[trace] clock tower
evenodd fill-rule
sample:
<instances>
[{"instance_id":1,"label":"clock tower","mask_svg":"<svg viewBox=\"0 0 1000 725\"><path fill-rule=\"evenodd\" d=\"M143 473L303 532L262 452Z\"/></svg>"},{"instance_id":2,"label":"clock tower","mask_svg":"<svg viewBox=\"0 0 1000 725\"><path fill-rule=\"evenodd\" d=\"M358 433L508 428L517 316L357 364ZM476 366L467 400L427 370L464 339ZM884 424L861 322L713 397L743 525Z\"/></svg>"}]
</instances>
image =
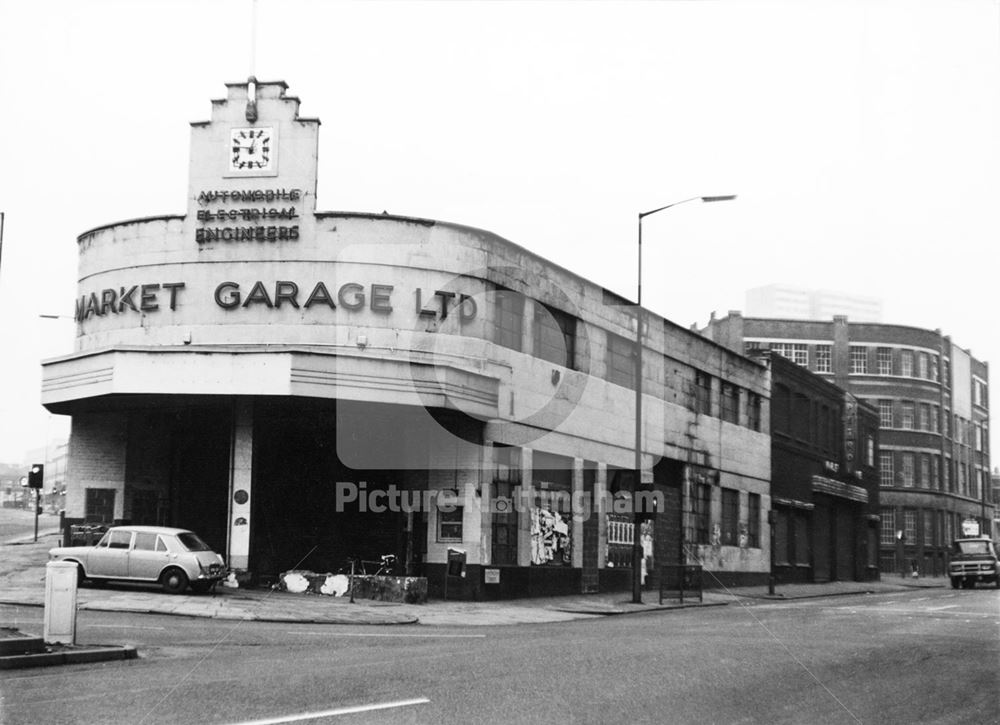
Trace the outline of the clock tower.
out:
<instances>
[{"instance_id":1,"label":"clock tower","mask_svg":"<svg viewBox=\"0 0 1000 725\"><path fill-rule=\"evenodd\" d=\"M227 84L228 93L225 99L213 101L211 121L192 123L189 184L186 224L187 234L200 250L223 247L248 252L247 246L295 244L312 236L314 225L319 119L299 118L299 98L286 95L287 85L283 82L259 82L252 77L245 82Z\"/></svg>"}]
</instances>

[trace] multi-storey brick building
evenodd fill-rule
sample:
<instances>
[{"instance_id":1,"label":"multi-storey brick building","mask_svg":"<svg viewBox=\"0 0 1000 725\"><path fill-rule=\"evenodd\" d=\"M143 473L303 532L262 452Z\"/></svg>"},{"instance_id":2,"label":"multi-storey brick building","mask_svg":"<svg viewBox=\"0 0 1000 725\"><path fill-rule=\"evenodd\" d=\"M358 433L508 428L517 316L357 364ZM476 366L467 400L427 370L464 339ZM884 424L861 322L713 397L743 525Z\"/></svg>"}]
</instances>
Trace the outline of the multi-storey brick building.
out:
<instances>
[{"instance_id":1,"label":"multi-storey brick building","mask_svg":"<svg viewBox=\"0 0 1000 725\"><path fill-rule=\"evenodd\" d=\"M774 352L756 351L753 357L766 361L771 371L771 439L772 461L771 496L774 515L774 573L776 582L821 582L835 580L867 581L878 578L879 526L878 411L820 376Z\"/></svg>"},{"instance_id":2,"label":"multi-storey brick building","mask_svg":"<svg viewBox=\"0 0 1000 725\"><path fill-rule=\"evenodd\" d=\"M944 575L950 539L961 532L963 522L974 522L987 534L992 526L993 512L989 497L989 450L988 365L954 343L939 331L899 325L851 322L839 316L827 321L746 318L734 311L723 319L711 319L703 334L735 350L770 349L823 376L877 408L880 416L880 568L883 574L890 572Z\"/></svg>"},{"instance_id":3,"label":"multi-storey brick building","mask_svg":"<svg viewBox=\"0 0 1000 725\"><path fill-rule=\"evenodd\" d=\"M492 233L456 224L378 213L316 212L318 120L298 117L298 103L280 83L231 83L228 98L214 102L211 121L193 124L187 214L109 224L80 235L76 350L43 366L42 401L50 411L73 416L67 479L66 521L105 520L193 527L247 577L267 577L291 568L333 571L348 557L395 553L409 574L428 576L432 593L487 598L629 587L636 564L654 578L661 565L679 562L682 536L688 557L728 584L767 580L768 538L761 535L769 508L768 372L756 362L650 313L644 326L642 480L662 495L666 506L644 530L644 559L633 562L634 516L618 506L634 488L635 310L624 299ZM445 576L452 554L467 565Z\"/></svg>"}]
</instances>

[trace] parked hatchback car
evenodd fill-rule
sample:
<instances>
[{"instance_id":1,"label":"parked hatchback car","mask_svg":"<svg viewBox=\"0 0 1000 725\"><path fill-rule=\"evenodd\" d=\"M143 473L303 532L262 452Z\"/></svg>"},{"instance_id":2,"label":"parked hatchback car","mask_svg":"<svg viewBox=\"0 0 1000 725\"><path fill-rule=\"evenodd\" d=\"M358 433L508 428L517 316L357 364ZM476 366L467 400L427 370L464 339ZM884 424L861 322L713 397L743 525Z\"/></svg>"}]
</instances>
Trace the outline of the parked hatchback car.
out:
<instances>
[{"instance_id":1,"label":"parked hatchback car","mask_svg":"<svg viewBox=\"0 0 1000 725\"><path fill-rule=\"evenodd\" d=\"M190 586L196 592L206 592L227 574L224 560L194 533L184 529L148 526L118 526L109 529L95 546L56 547L49 551L49 561L68 561L78 564L79 580L105 581L114 580L159 583L167 593L176 594L184 592Z\"/></svg>"},{"instance_id":2,"label":"parked hatchback car","mask_svg":"<svg viewBox=\"0 0 1000 725\"><path fill-rule=\"evenodd\" d=\"M953 540L949 568L949 574L953 588L972 588L978 582L992 583L1000 589L1000 562L994 542L989 537L969 537Z\"/></svg>"}]
</instances>

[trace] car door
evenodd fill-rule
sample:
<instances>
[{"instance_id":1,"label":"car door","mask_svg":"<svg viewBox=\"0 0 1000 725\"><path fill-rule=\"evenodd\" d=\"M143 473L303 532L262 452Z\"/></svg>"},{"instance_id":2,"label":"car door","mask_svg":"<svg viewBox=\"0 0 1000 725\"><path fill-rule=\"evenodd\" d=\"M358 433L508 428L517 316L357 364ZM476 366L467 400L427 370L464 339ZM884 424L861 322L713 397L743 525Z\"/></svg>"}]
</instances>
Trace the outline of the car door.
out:
<instances>
[{"instance_id":1,"label":"car door","mask_svg":"<svg viewBox=\"0 0 1000 725\"><path fill-rule=\"evenodd\" d=\"M156 581L168 559L168 553L167 548L161 536L154 532L136 532L129 556L129 578Z\"/></svg>"},{"instance_id":2,"label":"car door","mask_svg":"<svg viewBox=\"0 0 1000 725\"><path fill-rule=\"evenodd\" d=\"M128 576L128 561L129 549L133 533L131 530L111 529L104 540L87 555L87 576L93 576L111 578L124 578Z\"/></svg>"}]
</instances>

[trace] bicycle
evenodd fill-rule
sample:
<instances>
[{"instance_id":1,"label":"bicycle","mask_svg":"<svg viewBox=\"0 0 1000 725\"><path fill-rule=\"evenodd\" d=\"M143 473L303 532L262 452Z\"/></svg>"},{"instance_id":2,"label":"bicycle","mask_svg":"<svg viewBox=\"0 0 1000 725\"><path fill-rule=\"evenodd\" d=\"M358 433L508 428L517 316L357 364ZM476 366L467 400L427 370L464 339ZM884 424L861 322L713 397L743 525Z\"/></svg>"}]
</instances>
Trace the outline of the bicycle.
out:
<instances>
[{"instance_id":1,"label":"bicycle","mask_svg":"<svg viewBox=\"0 0 1000 725\"><path fill-rule=\"evenodd\" d=\"M347 574L351 574L354 576L392 576L395 572L397 557L393 554L384 554L377 560L366 560L355 557L348 557L338 573Z\"/></svg>"}]
</instances>

